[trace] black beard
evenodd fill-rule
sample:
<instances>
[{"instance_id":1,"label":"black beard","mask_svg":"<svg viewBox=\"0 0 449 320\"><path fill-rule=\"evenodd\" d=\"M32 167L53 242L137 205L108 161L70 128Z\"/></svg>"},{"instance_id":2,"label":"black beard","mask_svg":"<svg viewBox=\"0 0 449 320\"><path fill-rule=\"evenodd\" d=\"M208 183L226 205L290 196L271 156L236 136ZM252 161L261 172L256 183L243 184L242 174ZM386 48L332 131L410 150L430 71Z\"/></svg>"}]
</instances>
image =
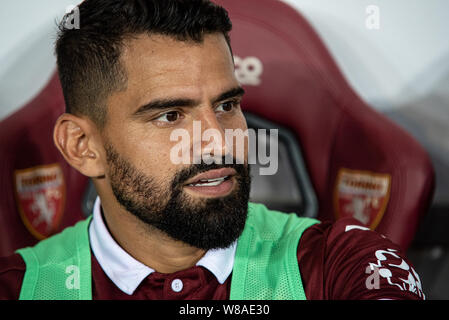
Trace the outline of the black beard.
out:
<instances>
[{"instance_id":1,"label":"black beard","mask_svg":"<svg viewBox=\"0 0 449 320\"><path fill-rule=\"evenodd\" d=\"M248 165L244 164L217 164L196 164L181 170L175 175L169 187L165 187L159 183L155 182L153 178L146 176L118 154L109 143L106 147L107 158L109 165L109 170L108 174L113 192L118 202L128 211L145 223L160 230L172 238L204 250L229 247L241 235L246 222L251 180ZM217 198L194 199L183 191L183 185L189 179L202 172L226 167L235 169L237 173L233 178L238 185L228 196ZM221 162L225 163L224 156Z\"/></svg>"}]
</instances>

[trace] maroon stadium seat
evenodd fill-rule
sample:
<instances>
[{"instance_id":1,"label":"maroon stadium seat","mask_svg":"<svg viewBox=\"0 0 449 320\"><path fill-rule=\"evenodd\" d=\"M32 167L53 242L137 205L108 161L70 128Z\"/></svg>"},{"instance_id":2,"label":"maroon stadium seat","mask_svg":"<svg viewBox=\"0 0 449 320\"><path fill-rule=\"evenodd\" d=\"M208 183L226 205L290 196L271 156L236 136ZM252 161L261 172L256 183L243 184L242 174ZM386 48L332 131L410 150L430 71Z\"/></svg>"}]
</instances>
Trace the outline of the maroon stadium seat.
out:
<instances>
[{"instance_id":1,"label":"maroon stadium seat","mask_svg":"<svg viewBox=\"0 0 449 320\"><path fill-rule=\"evenodd\" d=\"M434 173L426 152L405 132L385 117L366 105L349 86L316 33L300 14L280 1L268 0L227 0L218 2L229 10L234 27L231 37L239 79L247 91L243 104L245 111L268 120L293 132L302 151L303 158L318 205L318 218L324 220L354 214L369 226L388 236L404 248L410 244L421 218L426 211L433 193ZM88 180L67 164L54 146L52 137L53 125L65 108L58 77L54 75L50 82L36 98L0 124L0 256L12 253L15 249L29 245L70 225L83 218L82 204Z\"/></svg>"},{"instance_id":2,"label":"maroon stadium seat","mask_svg":"<svg viewBox=\"0 0 449 320\"><path fill-rule=\"evenodd\" d=\"M82 199L88 180L68 165L54 145L53 140L53 127L59 115L63 113L65 108L62 92L56 73L43 90L29 103L9 117L0 122L0 256L9 254L19 248L33 244L38 241L73 224L84 217L81 207Z\"/></svg>"},{"instance_id":3,"label":"maroon stadium seat","mask_svg":"<svg viewBox=\"0 0 449 320\"><path fill-rule=\"evenodd\" d=\"M387 118L367 105L350 87L317 34L303 17L294 9L280 1L270 0L221 0L217 2L229 11L233 26L231 37L234 56L238 57L236 61L237 74L246 91L242 105L244 110L282 126L291 129L297 137L318 203L318 219L325 220L351 215L390 238L405 249L410 245L422 217L428 209L434 191L434 171L428 156L421 146L407 133Z\"/></svg>"}]
</instances>

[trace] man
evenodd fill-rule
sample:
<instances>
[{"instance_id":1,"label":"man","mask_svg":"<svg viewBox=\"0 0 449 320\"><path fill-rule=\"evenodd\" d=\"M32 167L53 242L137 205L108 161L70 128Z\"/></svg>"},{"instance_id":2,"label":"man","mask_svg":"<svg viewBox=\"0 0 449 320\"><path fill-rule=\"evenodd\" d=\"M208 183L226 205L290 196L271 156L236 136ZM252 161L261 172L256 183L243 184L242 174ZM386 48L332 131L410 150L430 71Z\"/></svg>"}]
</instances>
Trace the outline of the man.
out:
<instances>
[{"instance_id":1,"label":"man","mask_svg":"<svg viewBox=\"0 0 449 320\"><path fill-rule=\"evenodd\" d=\"M403 257L396 245L378 234L360 226L354 219L343 219L331 224L268 210L262 205L248 203L250 182L247 141L242 155L232 150L224 139L225 130L247 130L240 104L244 92L235 77L229 35L231 24L225 10L205 0L86 0L79 7L80 29L66 29L63 22L56 46L58 69L68 111L58 119L54 131L55 144L71 166L93 180L99 196L92 217L30 248L22 249L12 256L0 259L0 297L4 299L418 299L424 298L419 277ZM201 124L201 130L214 130L222 138L209 141L189 140L182 150L188 150L189 163L174 163L172 154L176 144L171 137L174 131L180 129L192 134L196 122ZM206 153L215 161L205 163Z\"/></svg>"}]
</instances>

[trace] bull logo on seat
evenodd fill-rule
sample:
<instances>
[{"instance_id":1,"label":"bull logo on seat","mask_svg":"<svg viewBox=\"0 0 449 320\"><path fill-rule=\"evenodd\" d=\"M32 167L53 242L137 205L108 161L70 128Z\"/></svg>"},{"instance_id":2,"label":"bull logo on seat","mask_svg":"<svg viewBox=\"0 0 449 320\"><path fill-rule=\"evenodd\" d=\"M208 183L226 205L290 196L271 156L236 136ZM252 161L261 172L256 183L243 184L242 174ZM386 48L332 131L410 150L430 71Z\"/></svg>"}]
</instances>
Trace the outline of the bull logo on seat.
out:
<instances>
[{"instance_id":1,"label":"bull logo on seat","mask_svg":"<svg viewBox=\"0 0 449 320\"><path fill-rule=\"evenodd\" d=\"M56 232L62 217L65 203L65 185L62 170L58 163L50 165L34 167L21 170L16 170L14 174L15 180L15 191L18 208L22 220L29 231L38 239L43 239L48 237Z\"/></svg>"},{"instance_id":2,"label":"bull logo on seat","mask_svg":"<svg viewBox=\"0 0 449 320\"><path fill-rule=\"evenodd\" d=\"M365 171L351 170L343 168L338 172L334 192L334 206L337 219L343 217L350 216L358 220L366 226L373 230L377 227L386 209L389 199L391 179L390 174L382 174Z\"/></svg>"}]
</instances>

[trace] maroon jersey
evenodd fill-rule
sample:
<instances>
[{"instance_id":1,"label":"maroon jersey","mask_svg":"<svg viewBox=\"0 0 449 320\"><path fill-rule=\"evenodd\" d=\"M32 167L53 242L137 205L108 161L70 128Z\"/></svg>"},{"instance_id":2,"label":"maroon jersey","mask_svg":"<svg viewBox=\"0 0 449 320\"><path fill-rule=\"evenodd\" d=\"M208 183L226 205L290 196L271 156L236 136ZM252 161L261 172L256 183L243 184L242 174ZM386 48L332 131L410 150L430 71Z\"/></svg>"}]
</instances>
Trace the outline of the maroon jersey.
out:
<instances>
[{"instance_id":1,"label":"maroon jersey","mask_svg":"<svg viewBox=\"0 0 449 320\"><path fill-rule=\"evenodd\" d=\"M307 299L424 299L421 282L415 271L396 245L382 235L362 227L358 221L351 218L343 218L332 224L327 222L315 225L305 231L298 245L297 257L304 289ZM200 266L196 266L170 274L152 273L142 281L132 295L125 294L106 275L92 253L92 283L93 299L179 299L224 300L229 299L232 273L222 285L210 271ZM18 299L26 266L20 255L16 254L11 256L0 258L0 299ZM182 283L182 290L176 289L177 283Z\"/></svg>"}]
</instances>

